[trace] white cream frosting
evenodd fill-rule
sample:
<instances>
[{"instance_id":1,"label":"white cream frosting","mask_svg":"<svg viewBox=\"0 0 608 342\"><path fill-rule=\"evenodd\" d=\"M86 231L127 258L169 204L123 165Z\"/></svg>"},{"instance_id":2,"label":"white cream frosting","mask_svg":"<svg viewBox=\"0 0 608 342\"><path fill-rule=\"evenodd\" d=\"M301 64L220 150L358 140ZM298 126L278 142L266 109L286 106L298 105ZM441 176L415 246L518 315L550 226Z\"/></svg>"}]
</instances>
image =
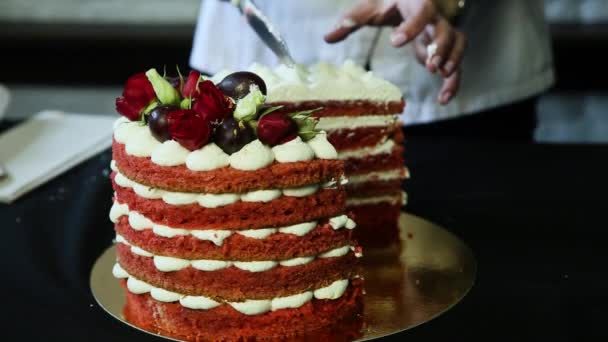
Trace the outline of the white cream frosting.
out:
<instances>
[{"instance_id":1,"label":"white cream frosting","mask_svg":"<svg viewBox=\"0 0 608 342\"><path fill-rule=\"evenodd\" d=\"M303 197L311 195L317 192L319 188L319 185L315 184L311 185L309 185L296 188L287 188L282 190L284 195L286 196L299 197Z\"/></svg>"},{"instance_id":2,"label":"white cream frosting","mask_svg":"<svg viewBox=\"0 0 608 342\"><path fill-rule=\"evenodd\" d=\"M176 227L170 227L155 223L136 211L130 211L127 204L122 204L115 200L109 213L110 219L113 223L117 223L121 216L128 216L130 225L133 223L139 228L132 228L136 230L151 229L153 233L159 236L167 238L172 238L178 236L186 236L190 235L200 240L211 241L217 246L221 246L224 240L234 234L238 234L247 237L257 239L264 239L276 233L291 234L298 236L304 236L317 227L318 221L305 222L283 227L275 228L268 228L245 230L215 230L187 229ZM335 230L343 228L352 229L357 225L352 220L345 215L341 215L330 219L329 223ZM117 235L117 239L122 237Z\"/></svg>"},{"instance_id":3,"label":"white cream frosting","mask_svg":"<svg viewBox=\"0 0 608 342\"><path fill-rule=\"evenodd\" d=\"M162 302L177 302L186 308L198 310L208 310L224 304L229 305L242 314L251 315L255 315L287 308L298 308L315 298L316 299L327 299L334 300L340 298L345 292L349 283L348 279L337 280L328 286L314 290L283 297L278 297L267 299L249 299L239 302L219 302L205 296L192 296L181 294L155 287L128 274L116 263L113 269L120 269L119 278L127 278L127 288L131 293L138 294L150 293L153 298Z\"/></svg>"},{"instance_id":4,"label":"white cream frosting","mask_svg":"<svg viewBox=\"0 0 608 342\"><path fill-rule=\"evenodd\" d=\"M161 143L153 137L147 126L143 126L136 122L132 122L122 117L115 121L114 137L116 141L125 145L125 150L127 154L138 157L150 157L151 162L157 165L170 167L184 164L191 171L207 171L216 170L228 166L239 170L250 171L257 170L271 165L275 160L280 163L308 160L315 158L326 159L334 159L338 156L333 156L331 143L321 141L303 142L300 137L272 148L262 143L257 139L247 144L231 155L227 154L212 142L195 151L188 150L175 141L169 140ZM316 146L314 152L311 144Z\"/></svg>"},{"instance_id":5,"label":"white cream frosting","mask_svg":"<svg viewBox=\"0 0 608 342\"><path fill-rule=\"evenodd\" d=\"M270 165L274 161L275 157L271 148L264 144L259 140L257 139L247 144L238 151L229 156L229 160L230 166L236 169L248 171L260 169Z\"/></svg>"},{"instance_id":6,"label":"white cream frosting","mask_svg":"<svg viewBox=\"0 0 608 342\"><path fill-rule=\"evenodd\" d=\"M348 229L353 229L356 227L356 223L350 218L346 215L341 215L329 219L329 223L331 227L335 230L339 229L344 227Z\"/></svg>"},{"instance_id":7,"label":"white cream frosting","mask_svg":"<svg viewBox=\"0 0 608 342\"><path fill-rule=\"evenodd\" d=\"M157 224L153 224L152 226L152 230L154 234L162 237L168 238L172 238L178 236L186 236L190 234L189 230L176 228L171 228L167 226Z\"/></svg>"},{"instance_id":8,"label":"white cream frosting","mask_svg":"<svg viewBox=\"0 0 608 342\"><path fill-rule=\"evenodd\" d=\"M272 151L276 160L281 163L295 162L312 160L315 156L313 149L298 136L295 138L283 144L274 146L272 149Z\"/></svg>"},{"instance_id":9,"label":"white cream frosting","mask_svg":"<svg viewBox=\"0 0 608 342\"><path fill-rule=\"evenodd\" d=\"M332 299L330 300L336 299L342 296L345 291L347 287L349 282L346 278L342 280L338 280L334 282L330 285L326 287L318 289L313 292L315 298L320 299Z\"/></svg>"},{"instance_id":10,"label":"white cream frosting","mask_svg":"<svg viewBox=\"0 0 608 342\"><path fill-rule=\"evenodd\" d=\"M278 229L272 228L267 228L263 229L258 229L244 230L238 231L238 234L242 235L246 237L257 239L264 239L278 232Z\"/></svg>"},{"instance_id":11,"label":"white cream frosting","mask_svg":"<svg viewBox=\"0 0 608 342\"><path fill-rule=\"evenodd\" d=\"M319 258L330 258L339 257L343 256L347 254L351 251L351 245L347 245L342 247L336 248L318 255Z\"/></svg>"},{"instance_id":12,"label":"white cream frosting","mask_svg":"<svg viewBox=\"0 0 608 342\"><path fill-rule=\"evenodd\" d=\"M239 194L231 194L227 193L225 194L202 194L198 196L198 201L199 205L208 208L215 208L235 203L240 200Z\"/></svg>"},{"instance_id":13,"label":"white cream frosting","mask_svg":"<svg viewBox=\"0 0 608 342\"><path fill-rule=\"evenodd\" d=\"M375 146L369 147L365 147L349 150L343 150L338 153L338 158L342 160L353 158L364 158L370 156L383 154L387 154L391 153L396 145L393 139L389 139Z\"/></svg>"},{"instance_id":14,"label":"white cream frosting","mask_svg":"<svg viewBox=\"0 0 608 342\"><path fill-rule=\"evenodd\" d=\"M344 129L354 129L368 127L379 127L392 126L396 124L399 116L390 114L392 115L370 115L348 116L341 116L321 117L317 125L318 129L330 131Z\"/></svg>"},{"instance_id":15,"label":"white cream frosting","mask_svg":"<svg viewBox=\"0 0 608 342\"><path fill-rule=\"evenodd\" d=\"M317 134L310 140L309 139L308 144L311 148L318 159L338 159L338 154L335 148L327 139L327 132L322 131Z\"/></svg>"},{"instance_id":16,"label":"white cream frosting","mask_svg":"<svg viewBox=\"0 0 608 342\"><path fill-rule=\"evenodd\" d=\"M233 302L228 304L234 308L234 309L244 314L249 315L253 315L262 314L271 310L271 306L272 300L246 300L242 302Z\"/></svg>"},{"instance_id":17,"label":"white cream frosting","mask_svg":"<svg viewBox=\"0 0 608 342\"><path fill-rule=\"evenodd\" d=\"M158 165L163 166L175 166L180 165L185 163L190 151L183 147L177 142L173 140L167 140L159 146L153 150L151 154L151 158L152 162Z\"/></svg>"},{"instance_id":18,"label":"white cream frosting","mask_svg":"<svg viewBox=\"0 0 608 342\"><path fill-rule=\"evenodd\" d=\"M379 196L367 197L352 197L347 199L347 206L352 206L372 204L387 203L391 204L395 204L399 203L404 206L407 202L407 193L403 192L399 194Z\"/></svg>"},{"instance_id":19,"label":"white cream frosting","mask_svg":"<svg viewBox=\"0 0 608 342\"><path fill-rule=\"evenodd\" d=\"M164 302L174 302L178 301L181 297L181 295L177 293L173 292L160 288L155 288L155 287L150 290L150 293L151 297L159 301Z\"/></svg>"},{"instance_id":20,"label":"white cream frosting","mask_svg":"<svg viewBox=\"0 0 608 342\"><path fill-rule=\"evenodd\" d=\"M343 101L356 100L365 100L382 102L393 101L401 101L401 90L393 84L377 76L371 71L366 72L361 66L357 65L351 60L347 60L340 66L331 65L326 63L320 63L307 67L299 65L295 68L291 68L281 65L272 70L268 67L257 64L251 65L248 70L257 74L264 80L268 89L267 102L289 102L339 100Z\"/></svg>"},{"instance_id":21,"label":"white cream frosting","mask_svg":"<svg viewBox=\"0 0 608 342\"><path fill-rule=\"evenodd\" d=\"M187 168L194 171L209 171L225 167L230 165L229 159L229 155L226 153L214 143L211 143L204 146L200 149L189 153L185 161Z\"/></svg>"},{"instance_id":22,"label":"white cream frosting","mask_svg":"<svg viewBox=\"0 0 608 342\"><path fill-rule=\"evenodd\" d=\"M175 192L154 188L134 182L121 174L118 170L115 177L115 182L120 186L126 188L132 188L135 193L141 197L148 199L162 199L165 203L176 206L192 204L197 204L206 208L215 208L235 203L239 201L248 202L269 202L283 196L296 196L300 197L314 194L319 189L319 185L311 185L299 188L257 190L241 194L223 193L225 194L211 194L189 193Z\"/></svg>"},{"instance_id":23,"label":"white cream frosting","mask_svg":"<svg viewBox=\"0 0 608 342\"><path fill-rule=\"evenodd\" d=\"M271 311L274 311L287 308L298 308L308 301L312 300L313 296L313 291L308 291L303 293L297 294L291 296L274 298L271 302Z\"/></svg>"},{"instance_id":24,"label":"white cream frosting","mask_svg":"<svg viewBox=\"0 0 608 342\"><path fill-rule=\"evenodd\" d=\"M129 208L127 204L121 204L116 201L114 201L112 206L110 210L109 216L110 220L114 223L118 222L118 220L121 216L128 215L129 213Z\"/></svg>"},{"instance_id":25,"label":"white cream frosting","mask_svg":"<svg viewBox=\"0 0 608 342\"><path fill-rule=\"evenodd\" d=\"M313 221L311 222L305 222L285 227L279 228L278 231L279 233L292 234L298 236L303 236L307 234L314 229L317 225L317 221Z\"/></svg>"},{"instance_id":26,"label":"white cream frosting","mask_svg":"<svg viewBox=\"0 0 608 342\"><path fill-rule=\"evenodd\" d=\"M358 175L352 175L348 177L350 184L357 184L372 181L386 181L402 179L409 178L409 173L407 168L400 167L392 170L384 171L370 172Z\"/></svg>"},{"instance_id":27,"label":"white cream frosting","mask_svg":"<svg viewBox=\"0 0 608 342\"><path fill-rule=\"evenodd\" d=\"M275 189L271 189L269 190L258 190L249 192L241 195L241 201L248 202L269 202L280 197L282 194L281 190Z\"/></svg>"},{"instance_id":28,"label":"white cream frosting","mask_svg":"<svg viewBox=\"0 0 608 342\"><path fill-rule=\"evenodd\" d=\"M155 255L129 243L123 236L117 235L115 239L117 243L121 243L130 246L132 253L145 257L153 258L153 263L156 269L162 272L169 272L178 271L190 267L203 271L214 271L234 267L245 271L254 272L262 272L267 271L279 266L290 267L303 265L313 261L316 258L330 258L341 257L347 254L352 250L350 245L344 246L327 251L316 256L299 257L283 260L236 261L214 260L207 259L189 260L166 256Z\"/></svg>"},{"instance_id":29,"label":"white cream frosting","mask_svg":"<svg viewBox=\"0 0 608 342\"><path fill-rule=\"evenodd\" d=\"M112 273L114 277L120 279L124 279L129 277L128 273L117 263L115 263L112 269Z\"/></svg>"},{"instance_id":30,"label":"white cream frosting","mask_svg":"<svg viewBox=\"0 0 608 342\"><path fill-rule=\"evenodd\" d=\"M232 235L232 231L220 230L190 230L190 234L198 239L212 241L216 245L220 247L225 239Z\"/></svg>"},{"instance_id":31,"label":"white cream frosting","mask_svg":"<svg viewBox=\"0 0 608 342\"><path fill-rule=\"evenodd\" d=\"M184 296L179 299L180 304L187 308L198 310L204 310L211 309L222 304L209 298L204 296Z\"/></svg>"},{"instance_id":32,"label":"white cream frosting","mask_svg":"<svg viewBox=\"0 0 608 342\"><path fill-rule=\"evenodd\" d=\"M147 126L140 126L139 123L134 123L136 126L128 137L125 145L125 149L128 154L133 156L140 157L149 157L156 148L160 148L161 143L153 137L149 130Z\"/></svg>"}]
</instances>

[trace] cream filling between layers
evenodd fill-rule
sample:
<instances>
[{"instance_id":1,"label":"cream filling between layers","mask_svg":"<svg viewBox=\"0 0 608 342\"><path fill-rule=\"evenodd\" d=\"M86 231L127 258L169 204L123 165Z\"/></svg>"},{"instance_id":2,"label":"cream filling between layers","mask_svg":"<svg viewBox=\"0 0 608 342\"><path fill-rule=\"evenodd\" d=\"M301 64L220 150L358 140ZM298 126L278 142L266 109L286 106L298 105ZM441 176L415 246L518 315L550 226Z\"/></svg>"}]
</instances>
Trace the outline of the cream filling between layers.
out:
<instances>
[{"instance_id":1,"label":"cream filling between layers","mask_svg":"<svg viewBox=\"0 0 608 342\"><path fill-rule=\"evenodd\" d=\"M383 203L396 204L406 205L407 201L407 194L404 192L398 194L378 196L364 197L351 197L347 199L347 206L354 206Z\"/></svg>"},{"instance_id":2,"label":"cream filling between layers","mask_svg":"<svg viewBox=\"0 0 608 342\"><path fill-rule=\"evenodd\" d=\"M343 150L338 152L338 158L342 160L351 159L351 158L358 159L364 158L370 156L385 154L391 154L396 144L393 139L387 139L387 140L376 145L371 147L366 147L348 150Z\"/></svg>"},{"instance_id":3,"label":"cream filling between layers","mask_svg":"<svg viewBox=\"0 0 608 342\"><path fill-rule=\"evenodd\" d=\"M179 206L180 205L197 204L206 208L215 208L228 205L233 204L239 201L248 202L269 202L282 196L297 197L303 197L311 195L317 192L321 187L317 184L313 184L295 188L277 189L258 190L240 194L231 193L215 194L188 193L168 191L147 186L136 182L121 174L114 162L111 166L112 170L116 172L115 181L120 187L127 188L131 188L139 196L148 199L160 199L167 204Z\"/></svg>"},{"instance_id":4,"label":"cream filling between layers","mask_svg":"<svg viewBox=\"0 0 608 342\"><path fill-rule=\"evenodd\" d=\"M327 140L324 135L315 142L314 150L309 143L302 141L299 136L290 141L272 148L263 144L257 139L252 141L236 152L231 155L226 154L215 143L210 143L194 151L190 151L175 141L169 140L161 143L153 137L148 127L121 117L114 122L114 139L118 142L125 145L125 150L128 155L139 157L150 157L151 162L157 165L170 167L184 164L189 169L193 171L207 171L214 170L229 166L235 169L250 171L257 170L271 165L275 160L280 163L307 161L314 159L335 159L336 152L334 147Z\"/></svg>"},{"instance_id":5,"label":"cream filling between layers","mask_svg":"<svg viewBox=\"0 0 608 342\"><path fill-rule=\"evenodd\" d=\"M388 181L392 180L405 179L410 177L409 170L404 167L385 171L380 171L365 173L364 174L352 175L348 177L349 184L359 184L367 182L378 181Z\"/></svg>"},{"instance_id":6,"label":"cream filling between layers","mask_svg":"<svg viewBox=\"0 0 608 342\"><path fill-rule=\"evenodd\" d=\"M245 230L215 230L193 229L176 228L158 224L136 211L130 210L127 204L121 204L116 201L114 201L109 214L110 220L116 224L121 216L128 216L130 227L135 230L139 231L147 229L151 229L154 234L161 237L170 238L178 236L192 236L200 240L210 241L219 246L223 245L223 241L233 234L237 234L256 239L264 239L276 233L292 234L298 236L304 236L316 228L319 222L315 221L310 221L282 227ZM330 225L335 231L342 228L353 229L356 227L356 223L346 215L339 215L328 220Z\"/></svg>"},{"instance_id":7,"label":"cream filling between layers","mask_svg":"<svg viewBox=\"0 0 608 342\"><path fill-rule=\"evenodd\" d=\"M334 300L340 298L345 292L349 283L348 279L337 280L328 286L311 291L307 291L302 293L284 297L277 297L269 299L257 300L248 299L241 302L219 302L205 296L190 296L169 291L155 287L128 274L117 262L112 269L114 277L121 279L127 279L127 287L130 292L134 294L139 294L150 293L151 297L160 302L178 302L183 306L190 309L203 310L211 309L220 305L225 304L229 305L242 314L251 315L255 315L287 308L298 308L314 298L321 300L326 299Z\"/></svg>"},{"instance_id":8,"label":"cream filling between layers","mask_svg":"<svg viewBox=\"0 0 608 342\"><path fill-rule=\"evenodd\" d=\"M318 258L333 258L345 256L351 251L356 252L353 246L347 245L330 250L314 256L300 257L282 260L242 261L236 261L216 260L206 259L190 260L173 257L155 255L152 253L131 244L121 235L117 234L115 239L116 243L121 243L131 248L131 252L140 256L153 258L153 262L157 270L164 272L170 272L182 270L188 267L192 267L201 271L215 271L225 269L232 266L245 271L254 272L263 272L274 268L278 266L293 267L307 264ZM356 257L361 257L361 253L355 253Z\"/></svg>"},{"instance_id":9,"label":"cream filling between layers","mask_svg":"<svg viewBox=\"0 0 608 342\"><path fill-rule=\"evenodd\" d=\"M364 115L352 116L320 117L316 128L323 130L330 131L345 129L353 130L358 128L375 127L392 126L396 124L398 119L398 115Z\"/></svg>"}]
</instances>

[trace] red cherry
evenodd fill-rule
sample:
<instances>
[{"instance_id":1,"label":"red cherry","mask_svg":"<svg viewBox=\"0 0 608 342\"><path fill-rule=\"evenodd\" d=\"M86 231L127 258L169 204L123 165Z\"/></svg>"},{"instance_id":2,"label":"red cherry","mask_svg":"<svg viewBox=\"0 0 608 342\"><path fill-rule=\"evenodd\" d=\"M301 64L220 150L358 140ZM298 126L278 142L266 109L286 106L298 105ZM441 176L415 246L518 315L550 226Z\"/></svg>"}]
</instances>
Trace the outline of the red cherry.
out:
<instances>
[{"instance_id":1,"label":"red cherry","mask_svg":"<svg viewBox=\"0 0 608 342\"><path fill-rule=\"evenodd\" d=\"M198 149L205 145L210 139L212 131L210 122L191 109L184 109L171 112L167 116L169 132L171 138L187 149L192 150Z\"/></svg>"},{"instance_id":2,"label":"red cherry","mask_svg":"<svg viewBox=\"0 0 608 342\"><path fill-rule=\"evenodd\" d=\"M271 146L284 143L294 139L298 136L298 126L290 117L284 114L275 112L262 116L262 118L258 121L257 130L258 139L264 143Z\"/></svg>"}]
</instances>

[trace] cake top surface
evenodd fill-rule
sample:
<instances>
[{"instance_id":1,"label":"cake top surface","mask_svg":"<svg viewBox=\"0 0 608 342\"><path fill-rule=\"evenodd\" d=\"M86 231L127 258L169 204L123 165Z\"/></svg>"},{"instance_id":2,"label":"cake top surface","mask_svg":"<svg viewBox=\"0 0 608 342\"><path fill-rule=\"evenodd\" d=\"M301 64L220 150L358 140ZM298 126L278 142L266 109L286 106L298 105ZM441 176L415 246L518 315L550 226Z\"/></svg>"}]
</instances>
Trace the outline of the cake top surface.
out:
<instances>
[{"instance_id":1,"label":"cake top surface","mask_svg":"<svg viewBox=\"0 0 608 342\"><path fill-rule=\"evenodd\" d=\"M402 100L401 90L395 85L377 76L371 71L366 71L351 60L347 60L341 65L334 65L322 62L310 66L298 65L293 68L282 65L273 68L255 63L250 66L248 70L260 76L266 84L268 92L266 101L270 103L279 102L326 101L350 101L361 100L375 102L397 102ZM223 69L211 78L214 83L218 83L231 72Z\"/></svg>"},{"instance_id":2,"label":"cake top surface","mask_svg":"<svg viewBox=\"0 0 608 342\"><path fill-rule=\"evenodd\" d=\"M274 162L284 163L304 161L315 159L337 159L337 152L327 140L325 133L316 128L318 120L310 115L318 109L285 113L278 110L283 107L267 105L267 87L264 80L253 72L241 71L230 73L217 82L213 82L194 70L187 76L171 77L159 74L154 68L134 75L128 79L121 97L116 99L116 110L124 116L115 123L114 141L125 145L127 154L139 157L150 157L153 163L164 166L186 165L190 170L207 171L228 166L236 169L252 171L269 166Z\"/></svg>"}]
</instances>

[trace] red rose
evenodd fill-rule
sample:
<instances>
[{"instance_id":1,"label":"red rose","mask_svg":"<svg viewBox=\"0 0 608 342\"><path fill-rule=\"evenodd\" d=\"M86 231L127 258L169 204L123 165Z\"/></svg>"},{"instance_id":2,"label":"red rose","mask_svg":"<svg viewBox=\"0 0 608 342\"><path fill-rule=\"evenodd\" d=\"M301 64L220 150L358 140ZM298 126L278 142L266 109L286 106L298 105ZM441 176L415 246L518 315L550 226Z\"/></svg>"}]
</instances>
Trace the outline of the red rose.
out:
<instances>
[{"instance_id":1,"label":"red rose","mask_svg":"<svg viewBox=\"0 0 608 342\"><path fill-rule=\"evenodd\" d=\"M122 96L116 99L116 111L133 121L140 119L143 110L151 103L156 100L156 95L152 86L145 74L146 73L139 73L130 77L127 81Z\"/></svg>"},{"instance_id":2,"label":"red rose","mask_svg":"<svg viewBox=\"0 0 608 342\"><path fill-rule=\"evenodd\" d=\"M182 94L184 98L194 97L197 92L196 86L200 77L200 73L196 71L192 70L189 74L186 80L183 85Z\"/></svg>"},{"instance_id":3,"label":"red rose","mask_svg":"<svg viewBox=\"0 0 608 342\"><path fill-rule=\"evenodd\" d=\"M212 123L218 123L222 120L231 116L233 104L231 100L222 93L210 80L199 83L198 92L195 92L192 97L194 101L193 108L197 113Z\"/></svg>"},{"instance_id":4,"label":"red rose","mask_svg":"<svg viewBox=\"0 0 608 342\"><path fill-rule=\"evenodd\" d=\"M169 133L172 139L176 141L184 147L190 150L195 150L200 148L208 142L211 135L211 127L209 121L201 116L193 110L186 109L170 112L167 116Z\"/></svg>"},{"instance_id":5,"label":"red rose","mask_svg":"<svg viewBox=\"0 0 608 342\"><path fill-rule=\"evenodd\" d=\"M294 139L298 136L298 126L291 118L284 114L276 112L273 112L262 117L259 121L257 127L257 133L259 141L271 146L284 143Z\"/></svg>"}]
</instances>

